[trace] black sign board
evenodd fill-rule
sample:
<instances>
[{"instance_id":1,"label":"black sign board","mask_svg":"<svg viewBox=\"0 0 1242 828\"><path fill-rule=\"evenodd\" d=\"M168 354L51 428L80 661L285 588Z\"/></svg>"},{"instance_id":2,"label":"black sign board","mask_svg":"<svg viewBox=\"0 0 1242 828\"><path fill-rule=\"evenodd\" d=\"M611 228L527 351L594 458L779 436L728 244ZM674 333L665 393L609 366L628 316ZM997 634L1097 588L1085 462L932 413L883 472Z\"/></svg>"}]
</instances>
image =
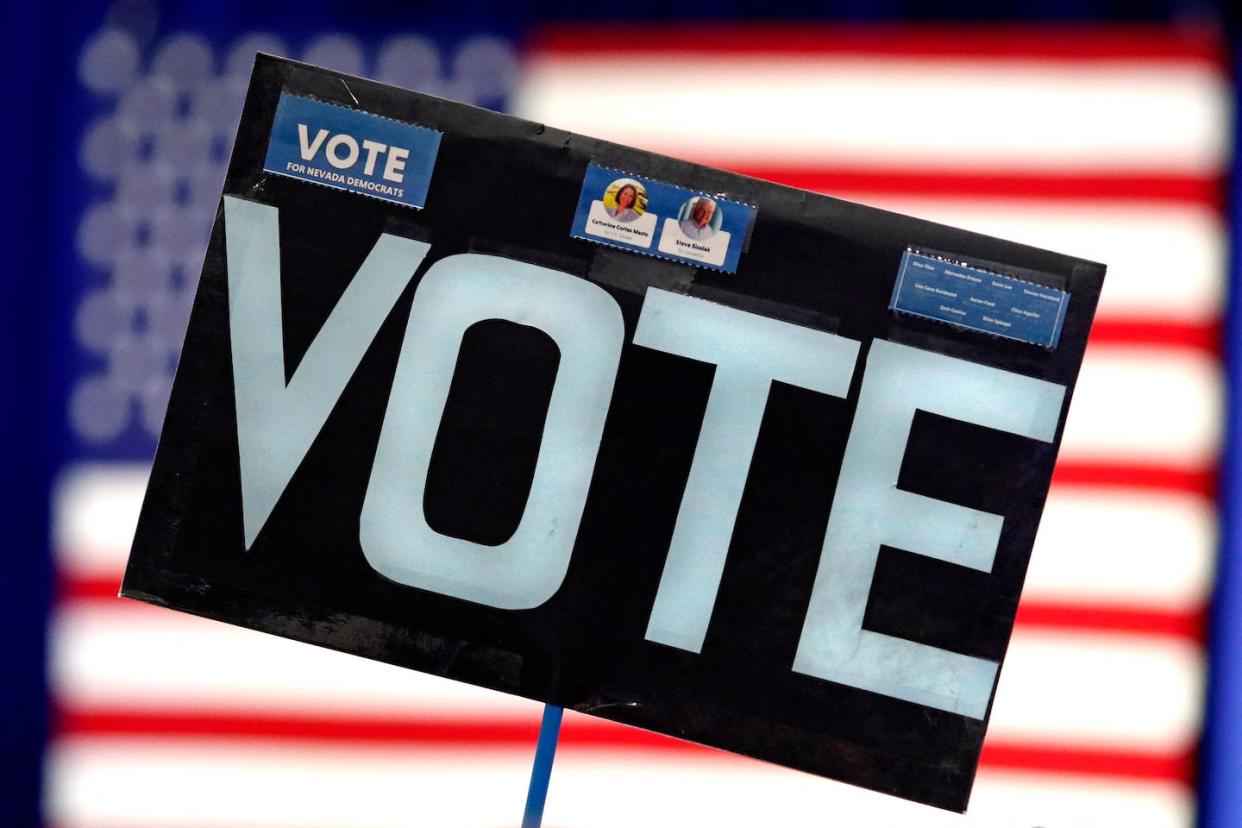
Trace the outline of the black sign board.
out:
<instances>
[{"instance_id":1,"label":"black sign board","mask_svg":"<svg viewBox=\"0 0 1242 828\"><path fill-rule=\"evenodd\" d=\"M125 581L122 595L551 703L950 809L964 810L1104 269L1089 262L675 160L293 62L260 56L250 87Z\"/></svg>"}]
</instances>

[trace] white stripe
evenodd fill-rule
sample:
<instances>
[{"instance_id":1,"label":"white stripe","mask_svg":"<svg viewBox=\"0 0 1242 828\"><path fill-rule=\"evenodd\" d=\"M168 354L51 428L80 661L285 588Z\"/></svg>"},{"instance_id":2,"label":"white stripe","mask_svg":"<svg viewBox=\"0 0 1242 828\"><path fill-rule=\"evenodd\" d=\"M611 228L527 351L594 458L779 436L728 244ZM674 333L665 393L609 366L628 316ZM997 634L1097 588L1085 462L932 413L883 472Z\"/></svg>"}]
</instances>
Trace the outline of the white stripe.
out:
<instances>
[{"instance_id":1,"label":"white stripe","mask_svg":"<svg viewBox=\"0 0 1242 828\"><path fill-rule=\"evenodd\" d=\"M53 545L58 567L76 577L117 576L123 571L133 539L150 469L146 463L78 463L67 468L56 482L53 493L52 522Z\"/></svg>"},{"instance_id":2,"label":"white stripe","mask_svg":"<svg viewBox=\"0 0 1242 828\"><path fill-rule=\"evenodd\" d=\"M1138 748L1160 751L1175 751L1192 746L1200 729L1203 656L1196 645L1180 639L1082 633L1043 633L1019 628L1013 635L1001 674L988 731L988 739L1054 745L1085 745Z\"/></svg>"},{"instance_id":3,"label":"white stripe","mask_svg":"<svg viewBox=\"0 0 1242 828\"><path fill-rule=\"evenodd\" d=\"M1087 349L1068 416L1059 458L1064 462L1167 464L1189 469L1212 468L1218 451L1223 407L1219 365L1216 360L1200 352L1140 347L1092 346Z\"/></svg>"},{"instance_id":4,"label":"white stripe","mask_svg":"<svg viewBox=\"0 0 1242 828\"><path fill-rule=\"evenodd\" d=\"M527 61L513 106L517 114L549 125L694 160L746 159L747 163L864 164L868 166L1045 169L1053 170L1120 169L1216 175L1224 166L1228 148L1229 88L1223 74L1203 64L1124 62L1064 65L963 59L912 63L899 57L762 57L734 54L719 57L643 54L639 45L625 43L617 52L594 55L535 55Z\"/></svg>"},{"instance_id":5,"label":"white stripe","mask_svg":"<svg viewBox=\"0 0 1242 828\"><path fill-rule=\"evenodd\" d=\"M1168 493L1116 492L1106 489L1053 486L1038 531L1023 592L1023 600L1115 604L1192 612L1206 603L1213 570L1215 542L1215 519L1211 504L1201 497Z\"/></svg>"},{"instance_id":6,"label":"white stripe","mask_svg":"<svg viewBox=\"0 0 1242 828\"><path fill-rule=\"evenodd\" d=\"M242 629L164 611L132 612L90 605L58 611L52 641L52 685L59 701L77 707L157 708L392 716L396 717L511 716L533 719L539 714L537 703ZM1180 640L1082 634L1046 634L1019 630L1013 638L990 731L995 738L1070 744L1088 742L1165 748L1189 743L1198 727L1200 653L1195 645Z\"/></svg>"},{"instance_id":7,"label":"white stripe","mask_svg":"<svg viewBox=\"0 0 1242 828\"><path fill-rule=\"evenodd\" d=\"M528 700L239 627L118 599L112 607L93 604L63 607L56 611L50 650L50 680L57 700L79 707L94 706L127 709L149 706L182 710L205 708L276 713L347 712L351 715L386 715L440 718L462 715L539 716L540 705Z\"/></svg>"},{"instance_id":8,"label":"white stripe","mask_svg":"<svg viewBox=\"0 0 1242 828\"><path fill-rule=\"evenodd\" d=\"M1042 201L995 199L964 200L881 196L833 192L829 194L918 217L1107 264L1108 268L1097 317L1140 316L1156 321L1216 322L1223 310L1226 232L1221 216L1208 207L1185 204L1136 204L1112 202Z\"/></svg>"},{"instance_id":9,"label":"white stripe","mask_svg":"<svg viewBox=\"0 0 1242 828\"><path fill-rule=\"evenodd\" d=\"M270 828L395 828L414 825L442 828L491 828L520 822L529 770L530 750L434 750L235 747L184 744L166 746L102 740L57 743L51 751L46 802L49 820L62 828L158 828L244 828L261 825ZM563 748L558 754L544 821L548 828L631 828L638 825L674 825L749 828L760 825L819 828L827 824L875 828L1082 828L1115 824L1129 828L1188 828L1194 804L1190 792L1177 784L1060 780L1046 775L980 772L969 812L964 817L804 774L745 760L636 757Z\"/></svg>"}]
</instances>

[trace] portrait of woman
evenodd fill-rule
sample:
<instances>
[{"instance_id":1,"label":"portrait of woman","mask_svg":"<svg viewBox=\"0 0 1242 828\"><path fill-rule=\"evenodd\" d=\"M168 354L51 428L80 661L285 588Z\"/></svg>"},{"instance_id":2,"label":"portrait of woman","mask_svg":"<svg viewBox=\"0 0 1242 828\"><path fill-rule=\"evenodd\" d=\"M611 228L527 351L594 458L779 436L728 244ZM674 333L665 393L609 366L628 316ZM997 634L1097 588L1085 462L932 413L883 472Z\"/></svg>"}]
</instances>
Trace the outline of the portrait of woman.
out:
<instances>
[{"instance_id":1,"label":"portrait of woman","mask_svg":"<svg viewBox=\"0 0 1242 828\"><path fill-rule=\"evenodd\" d=\"M605 207L608 215L617 221L625 223L633 221L641 215L638 209L638 189L633 183L626 183L619 187L615 195L616 207Z\"/></svg>"}]
</instances>

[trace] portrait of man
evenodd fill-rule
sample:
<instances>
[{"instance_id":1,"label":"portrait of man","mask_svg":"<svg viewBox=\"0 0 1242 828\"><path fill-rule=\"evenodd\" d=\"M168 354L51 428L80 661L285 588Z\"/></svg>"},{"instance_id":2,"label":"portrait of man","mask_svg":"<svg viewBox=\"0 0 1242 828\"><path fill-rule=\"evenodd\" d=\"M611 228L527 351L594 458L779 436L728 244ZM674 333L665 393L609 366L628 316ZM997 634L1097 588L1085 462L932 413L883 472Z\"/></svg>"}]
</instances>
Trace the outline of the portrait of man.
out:
<instances>
[{"instance_id":1,"label":"portrait of man","mask_svg":"<svg viewBox=\"0 0 1242 828\"><path fill-rule=\"evenodd\" d=\"M688 215L679 221L679 228L686 237L695 240L706 240L716 234L719 221L713 222L717 212L717 203L711 199L706 197L696 197L691 205Z\"/></svg>"}]
</instances>

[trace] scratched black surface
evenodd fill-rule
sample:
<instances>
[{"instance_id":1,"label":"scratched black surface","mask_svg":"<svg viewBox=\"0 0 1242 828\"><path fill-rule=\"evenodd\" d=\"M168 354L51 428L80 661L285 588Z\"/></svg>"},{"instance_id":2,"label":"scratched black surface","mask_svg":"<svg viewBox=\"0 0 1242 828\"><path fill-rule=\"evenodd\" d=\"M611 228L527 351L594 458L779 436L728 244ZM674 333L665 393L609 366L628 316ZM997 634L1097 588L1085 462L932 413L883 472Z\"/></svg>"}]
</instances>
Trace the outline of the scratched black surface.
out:
<instances>
[{"instance_id":1,"label":"scratched black surface","mask_svg":"<svg viewBox=\"0 0 1242 828\"><path fill-rule=\"evenodd\" d=\"M244 551L229 339L224 228L217 217L125 581L124 595L580 710L953 810L966 807L984 732L983 722L800 675L791 668L870 341L882 338L1064 384L1074 384L1103 277L1100 265L618 146L489 112L261 55L256 65L224 192L279 207L286 370L291 373L371 246L384 231L431 242L431 253L385 323L250 552ZM568 577L544 606L519 612L497 610L393 583L368 567L358 543L359 514L413 290L432 261L466 251L499 254L597 280L623 308L628 337ZM656 285L860 340L864 345L848 400L773 384L706 642L698 655L643 640L713 376L712 366L630 345L646 285ZM922 413L917 416L898 485L908 490L1007 515L993 572L986 575L896 549L882 548L865 620L867 628L976 656L1003 658L1057 447ZM512 534L522 515L559 354L550 337L528 328L494 320L474 325L464 339L422 506L438 532L494 545ZM274 107L283 89L441 129L443 140L424 211L418 211L261 172ZM582 175L590 161L749 202L759 207L751 239L735 276L610 250L568 235ZM950 251L964 258L1001 263L1072 295L1060 345L1055 352L891 313L886 304L906 245Z\"/></svg>"}]
</instances>

